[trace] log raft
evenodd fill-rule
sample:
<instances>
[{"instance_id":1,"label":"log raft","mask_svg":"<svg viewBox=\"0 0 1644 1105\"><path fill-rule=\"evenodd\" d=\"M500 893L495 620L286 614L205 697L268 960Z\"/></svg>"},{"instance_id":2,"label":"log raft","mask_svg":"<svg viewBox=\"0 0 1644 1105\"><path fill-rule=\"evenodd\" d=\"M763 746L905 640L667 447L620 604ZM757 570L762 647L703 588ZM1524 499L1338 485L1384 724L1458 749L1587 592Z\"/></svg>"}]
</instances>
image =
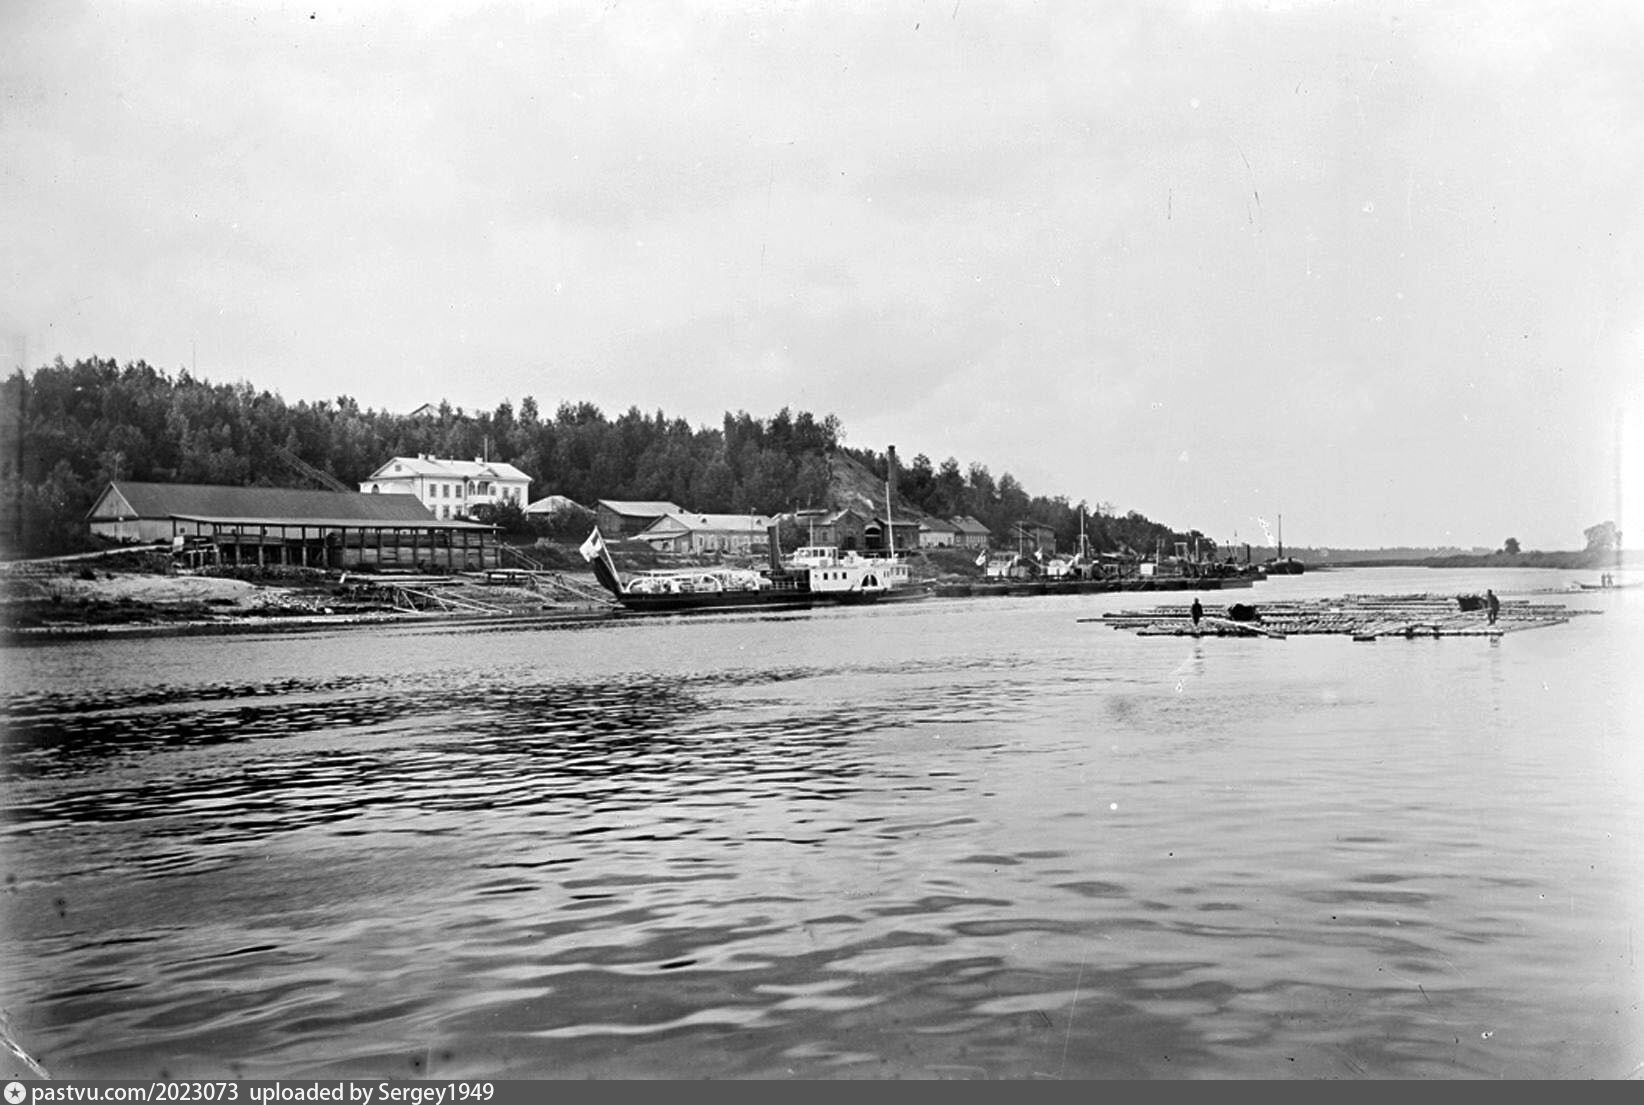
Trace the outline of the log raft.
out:
<instances>
[{"instance_id":1,"label":"log raft","mask_svg":"<svg viewBox=\"0 0 1644 1105\"><path fill-rule=\"evenodd\" d=\"M1503 599L1494 625L1482 609L1464 609L1456 596L1420 594L1416 595L1349 595L1338 598L1284 601L1255 604L1252 618L1247 607L1238 620L1230 616L1230 606L1203 605L1200 625L1194 627L1188 605L1163 605L1152 609L1110 612L1098 618L1082 619L1134 631L1140 636L1235 636L1280 639L1292 635L1346 634L1356 641L1373 641L1382 637L1427 638L1465 636L1497 638L1506 633L1561 624L1576 616L1599 611L1571 609L1555 603Z\"/></svg>"}]
</instances>

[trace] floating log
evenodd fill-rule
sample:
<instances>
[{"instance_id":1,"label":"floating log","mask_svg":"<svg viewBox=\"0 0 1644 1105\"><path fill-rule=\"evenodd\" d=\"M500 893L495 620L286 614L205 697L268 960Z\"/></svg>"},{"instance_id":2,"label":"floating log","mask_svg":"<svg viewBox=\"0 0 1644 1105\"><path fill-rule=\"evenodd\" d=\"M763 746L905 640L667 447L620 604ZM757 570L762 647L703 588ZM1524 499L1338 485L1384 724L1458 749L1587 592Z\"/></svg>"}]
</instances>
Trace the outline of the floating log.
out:
<instances>
[{"instance_id":1,"label":"floating log","mask_svg":"<svg viewBox=\"0 0 1644 1105\"><path fill-rule=\"evenodd\" d=\"M1228 636L1283 638L1284 633L1260 624L1246 621L1237 621L1207 614L1201 618L1200 626L1194 627L1189 618L1188 625L1171 625L1151 624L1138 628L1138 634L1145 636L1167 635Z\"/></svg>"},{"instance_id":2,"label":"floating log","mask_svg":"<svg viewBox=\"0 0 1644 1105\"><path fill-rule=\"evenodd\" d=\"M1356 641L1371 641L1384 636L1415 638L1463 636L1498 637L1506 633L1561 624L1575 616L1599 611L1573 610L1557 603L1503 600L1494 624L1482 609L1464 609L1465 604L1451 596L1420 594L1416 595L1350 595L1329 599L1281 601L1257 604L1254 622L1244 609L1236 621L1228 616L1228 608L1205 605L1199 625L1193 625L1189 606L1165 605L1149 610L1119 611L1080 621L1098 621L1119 629L1130 629L1143 636L1257 636L1280 639L1289 635L1348 634Z\"/></svg>"}]
</instances>

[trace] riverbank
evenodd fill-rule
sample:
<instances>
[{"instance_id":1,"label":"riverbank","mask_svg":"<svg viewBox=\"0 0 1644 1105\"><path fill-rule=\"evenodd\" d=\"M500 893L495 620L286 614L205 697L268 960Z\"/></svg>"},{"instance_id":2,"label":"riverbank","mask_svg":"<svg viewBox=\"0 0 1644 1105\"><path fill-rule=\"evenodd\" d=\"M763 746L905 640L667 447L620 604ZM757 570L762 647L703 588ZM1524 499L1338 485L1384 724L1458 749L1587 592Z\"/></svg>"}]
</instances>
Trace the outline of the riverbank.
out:
<instances>
[{"instance_id":1,"label":"riverbank","mask_svg":"<svg viewBox=\"0 0 1644 1105\"><path fill-rule=\"evenodd\" d=\"M600 619L620 611L589 571L494 572L449 576L336 573L315 569L281 568L187 574L170 571L168 557L143 549L119 553L0 564L0 642L16 644L94 639L288 632L427 623L514 626ZM918 555L912 560L916 575L940 597L980 594L1063 593L1067 585L983 582L968 558ZM1194 586L1203 581L1152 581L1146 590ZM1531 567L1483 557L1485 567ZM1347 565L1319 565L1322 575Z\"/></svg>"},{"instance_id":2,"label":"riverbank","mask_svg":"<svg viewBox=\"0 0 1644 1105\"><path fill-rule=\"evenodd\" d=\"M436 622L494 625L522 625L606 618L620 610L590 571L558 567L569 559L582 564L574 550L559 549L547 559L552 568L427 576L385 573L345 573L290 566L177 572L166 549L134 547L56 558L0 563L0 641L18 643L137 637L262 633ZM639 543L624 543L617 560L625 572L693 566L758 566L762 557L663 556ZM909 561L916 579L933 579L946 568L950 578L979 573L965 552L944 557L917 555Z\"/></svg>"},{"instance_id":3,"label":"riverbank","mask_svg":"<svg viewBox=\"0 0 1644 1105\"><path fill-rule=\"evenodd\" d=\"M9 643L115 637L172 636L309 630L373 625L468 621L510 624L604 617L614 608L600 593L591 573L526 573L441 577L345 575L297 569L238 574L175 574L124 563L117 567L94 560L13 562L0 569L0 631Z\"/></svg>"}]
</instances>

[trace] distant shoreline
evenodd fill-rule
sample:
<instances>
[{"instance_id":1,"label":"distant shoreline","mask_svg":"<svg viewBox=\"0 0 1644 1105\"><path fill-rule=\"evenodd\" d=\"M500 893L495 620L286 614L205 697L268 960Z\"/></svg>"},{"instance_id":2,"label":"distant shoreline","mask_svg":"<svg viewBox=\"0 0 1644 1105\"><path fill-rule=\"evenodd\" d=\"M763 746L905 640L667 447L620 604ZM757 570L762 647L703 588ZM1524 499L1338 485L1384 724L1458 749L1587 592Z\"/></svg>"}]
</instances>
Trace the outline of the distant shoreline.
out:
<instances>
[{"instance_id":1,"label":"distant shoreline","mask_svg":"<svg viewBox=\"0 0 1644 1105\"><path fill-rule=\"evenodd\" d=\"M1340 559L1324 556L1304 560L1309 569L1394 567L1467 568L1524 568L1598 571L1613 570L1619 567L1638 567L1644 564L1644 553L1624 552L1619 565L1614 552L1548 552L1533 551L1514 554L1499 552L1485 554L1456 554L1443 556L1378 558L1357 557Z\"/></svg>"}]
</instances>

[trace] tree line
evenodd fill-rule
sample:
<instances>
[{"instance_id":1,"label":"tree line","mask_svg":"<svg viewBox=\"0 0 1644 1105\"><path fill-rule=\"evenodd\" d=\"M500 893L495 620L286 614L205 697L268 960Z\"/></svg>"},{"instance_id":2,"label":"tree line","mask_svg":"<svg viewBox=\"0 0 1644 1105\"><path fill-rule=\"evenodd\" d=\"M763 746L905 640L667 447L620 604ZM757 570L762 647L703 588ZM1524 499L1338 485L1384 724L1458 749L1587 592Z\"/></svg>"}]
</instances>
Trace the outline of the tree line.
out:
<instances>
[{"instance_id":1,"label":"tree line","mask_svg":"<svg viewBox=\"0 0 1644 1105\"><path fill-rule=\"evenodd\" d=\"M830 456L841 450L884 480L889 477L889 454L847 447L838 418L783 409L769 418L727 412L718 428L631 408L612 419L591 402L565 402L548 416L531 397L473 413L443 402L431 411L408 415L363 408L351 397L292 403L246 382L214 383L181 370L173 376L144 361L58 360L29 374L19 371L0 383L0 525L7 556L52 555L94 547L84 517L109 481L313 487L311 468L353 489L393 456L483 457L510 462L532 478L532 496L561 495L586 506L598 500L667 500L701 512L773 514L830 504ZM968 515L987 525L999 545L1008 545L1019 521L1052 526L1062 548L1074 547L1082 523L1095 549L1144 551L1197 539L1204 552L1215 547L1195 531L1180 534L1137 513L1031 495L1007 472L995 479L985 465L949 458L937 465L921 453L895 475L901 502L939 518ZM506 527L522 528L523 516L495 518Z\"/></svg>"}]
</instances>

